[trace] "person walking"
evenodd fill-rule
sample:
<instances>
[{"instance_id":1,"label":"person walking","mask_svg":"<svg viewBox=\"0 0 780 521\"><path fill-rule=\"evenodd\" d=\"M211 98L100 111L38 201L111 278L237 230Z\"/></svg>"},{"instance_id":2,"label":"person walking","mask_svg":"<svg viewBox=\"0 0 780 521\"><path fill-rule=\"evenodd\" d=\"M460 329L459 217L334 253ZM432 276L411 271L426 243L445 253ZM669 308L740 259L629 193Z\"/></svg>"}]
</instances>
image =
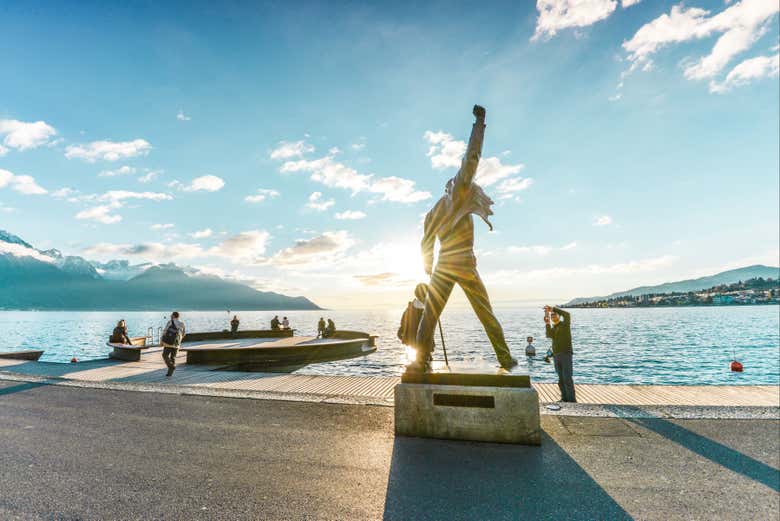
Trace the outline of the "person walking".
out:
<instances>
[{"instance_id":1,"label":"person walking","mask_svg":"<svg viewBox=\"0 0 780 521\"><path fill-rule=\"evenodd\" d=\"M170 319L166 325L161 339L161 343L163 347L162 357L168 369L166 376L169 377L173 375L176 367L176 356L182 339L186 333L185 324L179 320L180 316L178 312L173 312Z\"/></svg>"},{"instance_id":2,"label":"person walking","mask_svg":"<svg viewBox=\"0 0 780 521\"><path fill-rule=\"evenodd\" d=\"M417 333L425 306L425 302L428 292L428 286L423 283L419 283L415 288L414 293L415 297L414 300L408 302L407 307L402 315L400 325L397 334L398 339L404 344L414 349L416 354L417 344Z\"/></svg>"},{"instance_id":3,"label":"person walking","mask_svg":"<svg viewBox=\"0 0 780 521\"><path fill-rule=\"evenodd\" d=\"M544 306L545 313L546 337L551 339L555 370L558 375L558 384L563 402L576 402L573 378L573 353L571 331L571 317L570 313L558 307Z\"/></svg>"}]
</instances>

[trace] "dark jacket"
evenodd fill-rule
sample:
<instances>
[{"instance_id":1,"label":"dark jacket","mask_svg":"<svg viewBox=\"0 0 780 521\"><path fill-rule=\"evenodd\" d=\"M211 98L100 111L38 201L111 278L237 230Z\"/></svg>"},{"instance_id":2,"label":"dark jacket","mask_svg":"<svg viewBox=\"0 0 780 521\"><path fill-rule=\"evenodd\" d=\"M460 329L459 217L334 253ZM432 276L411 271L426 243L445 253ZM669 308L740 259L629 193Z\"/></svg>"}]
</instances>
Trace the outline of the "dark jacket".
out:
<instances>
[{"instance_id":1,"label":"dark jacket","mask_svg":"<svg viewBox=\"0 0 780 521\"><path fill-rule=\"evenodd\" d=\"M552 349L554 354L573 353L572 345L570 313L555 306L553 310L563 318L557 325L546 324L546 337L552 339Z\"/></svg>"},{"instance_id":2,"label":"dark jacket","mask_svg":"<svg viewBox=\"0 0 780 521\"><path fill-rule=\"evenodd\" d=\"M118 326L115 327L109 340L109 342L113 343L126 344L131 344L131 341L127 334L127 329Z\"/></svg>"}]
</instances>

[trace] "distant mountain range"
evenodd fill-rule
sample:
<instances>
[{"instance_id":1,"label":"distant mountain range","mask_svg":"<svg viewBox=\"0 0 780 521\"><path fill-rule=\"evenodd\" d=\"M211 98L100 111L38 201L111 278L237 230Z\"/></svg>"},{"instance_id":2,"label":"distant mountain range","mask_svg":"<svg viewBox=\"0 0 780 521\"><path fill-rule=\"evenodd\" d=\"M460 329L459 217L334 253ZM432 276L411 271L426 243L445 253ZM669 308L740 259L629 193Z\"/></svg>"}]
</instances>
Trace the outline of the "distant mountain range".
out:
<instances>
[{"instance_id":1,"label":"distant mountain range","mask_svg":"<svg viewBox=\"0 0 780 521\"><path fill-rule=\"evenodd\" d=\"M77 256L63 256L59 250L38 250L22 239L0 229L0 309L73 310L227 310L294 310L321 309L306 297L292 297L272 292L262 292L240 283L213 276L199 275L191 268L170 264L158 265L148 264L131 265L127 260L116 260L105 263L92 262Z\"/></svg>"},{"instance_id":2,"label":"distant mountain range","mask_svg":"<svg viewBox=\"0 0 780 521\"><path fill-rule=\"evenodd\" d=\"M770 278L777 280L780 276L780 267L773 267L762 265L754 265L746 267L725 271L714 275L674 282L670 282L652 286L643 286L605 296L599 296L574 299L564 305L575 305L627 296L637 296L651 294L698 291L724 284L730 284L755 278Z\"/></svg>"}]
</instances>

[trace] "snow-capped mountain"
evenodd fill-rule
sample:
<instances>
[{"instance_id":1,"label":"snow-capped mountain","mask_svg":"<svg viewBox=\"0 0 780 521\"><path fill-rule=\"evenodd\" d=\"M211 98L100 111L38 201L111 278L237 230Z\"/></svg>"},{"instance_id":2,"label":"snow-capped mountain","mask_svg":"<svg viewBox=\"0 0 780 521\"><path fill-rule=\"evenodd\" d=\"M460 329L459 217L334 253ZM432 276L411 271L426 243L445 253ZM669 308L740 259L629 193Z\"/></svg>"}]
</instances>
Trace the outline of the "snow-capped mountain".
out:
<instances>
[{"instance_id":1,"label":"snow-capped mountain","mask_svg":"<svg viewBox=\"0 0 780 521\"><path fill-rule=\"evenodd\" d=\"M39 250L17 236L0 229L0 309L113 310L146 310L175 309L201 310L218 309L253 310L274 309L279 310L320 309L305 297L290 297L271 292L261 292L238 282L228 281L213 275L207 277L199 275L190 268L169 264L157 266L149 263L132 265L126 260L115 260L105 263L93 263L79 256L65 256L57 249Z\"/></svg>"}]
</instances>

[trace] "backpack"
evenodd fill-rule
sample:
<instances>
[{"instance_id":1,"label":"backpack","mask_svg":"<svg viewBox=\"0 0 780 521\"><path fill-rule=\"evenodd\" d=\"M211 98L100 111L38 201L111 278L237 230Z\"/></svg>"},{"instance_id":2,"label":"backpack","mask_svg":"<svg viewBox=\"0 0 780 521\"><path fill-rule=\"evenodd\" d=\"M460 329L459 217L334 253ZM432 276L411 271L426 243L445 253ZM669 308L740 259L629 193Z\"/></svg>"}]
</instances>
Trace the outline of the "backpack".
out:
<instances>
[{"instance_id":1,"label":"backpack","mask_svg":"<svg viewBox=\"0 0 780 521\"><path fill-rule=\"evenodd\" d=\"M179 331L174 322L171 320L171 325L167 328L161 339L161 342L167 345L173 346L178 345L179 341Z\"/></svg>"},{"instance_id":2,"label":"backpack","mask_svg":"<svg viewBox=\"0 0 780 521\"><path fill-rule=\"evenodd\" d=\"M422 316L422 309L418 309L414 307L413 302L409 302L406 309L403 314L401 319L401 323L397 333L399 339L404 345L414 346L416 342L418 326Z\"/></svg>"}]
</instances>

